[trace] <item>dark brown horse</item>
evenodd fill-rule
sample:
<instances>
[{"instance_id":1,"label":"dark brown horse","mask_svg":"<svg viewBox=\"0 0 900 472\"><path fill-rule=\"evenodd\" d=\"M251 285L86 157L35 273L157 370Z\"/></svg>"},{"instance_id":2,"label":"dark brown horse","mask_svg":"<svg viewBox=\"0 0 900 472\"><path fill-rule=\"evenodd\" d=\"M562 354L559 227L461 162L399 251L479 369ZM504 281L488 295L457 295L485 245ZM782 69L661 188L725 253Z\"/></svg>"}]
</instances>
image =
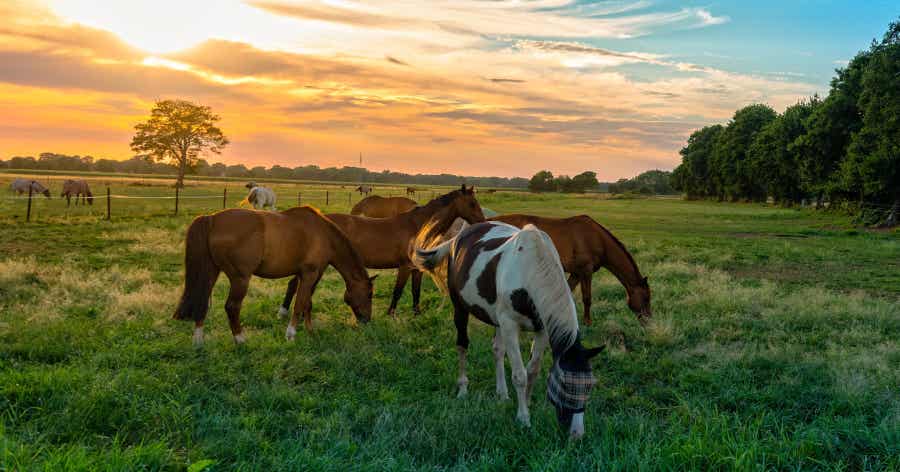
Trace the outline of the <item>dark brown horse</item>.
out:
<instances>
[{"instance_id":1,"label":"dark brown horse","mask_svg":"<svg viewBox=\"0 0 900 472\"><path fill-rule=\"evenodd\" d=\"M375 218L389 218L411 210L417 206L416 201L403 197L383 197L376 195L372 195L363 199L352 207L350 214Z\"/></svg>"},{"instance_id":2,"label":"dark brown horse","mask_svg":"<svg viewBox=\"0 0 900 472\"><path fill-rule=\"evenodd\" d=\"M327 214L349 238L353 245L363 258L366 268L381 269L398 268L398 273L388 314L393 315L400 297L408 279L412 276L413 311L418 315L422 273L414 268L410 258L411 254L410 248L423 225L434 218L438 221L434 222L435 232L442 232L449 228L458 217L472 223L484 221L484 216L474 194L474 189L463 185L460 189L441 196L424 205L391 218L373 218L342 214ZM279 313L285 315L290 306L297 280L293 278L289 285Z\"/></svg>"},{"instance_id":3,"label":"dark brown horse","mask_svg":"<svg viewBox=\"0 0 900 472\"><path fill-rule=\"evenodd\" d=\"M603 267L610 271L626 289L628 306L636 315L643 326L652 316L651 305L651 293L647 278L642 276L633 258L621 242L604 227L588 216L582 215L566 218L552 218L519 214L508 214L490 218L490 220L501 221L521 228L528 223L533 224L550 236L559 254L564 270L571 275L568 280L569 285L573 290L580 282L586 324L592 324L590 312L591 298L591 281L593 273Z\"/></svg>"},{"instance_id":4,"label":"dark brown horse","mask_svg":"<svg viewBox=\"0 0 900 472\"><path fill-rule=\"evenodd\" d=\"M270 279L292 276L301 282L296 289L298 301L285 334L289 340L294 338L299 317L303 315L306 329L311 330L311 297L321 276L329 264L340 273L346 284L344 299L360 322L366 322L371 318L372 280L368 275L362 259L341 230L317 210L309 207L298 207L281 212L267 212L239 209L231 209L196 218L187 231L185 257L185 288L173 318L181 320L195 320L194 342L198 345L203 342L203 324L207 314L212 290L220 271L224 271L230 282L230 289L225 307L235 342L244 343L239 314L252 275Z\"/></svg>"}]
</instances>

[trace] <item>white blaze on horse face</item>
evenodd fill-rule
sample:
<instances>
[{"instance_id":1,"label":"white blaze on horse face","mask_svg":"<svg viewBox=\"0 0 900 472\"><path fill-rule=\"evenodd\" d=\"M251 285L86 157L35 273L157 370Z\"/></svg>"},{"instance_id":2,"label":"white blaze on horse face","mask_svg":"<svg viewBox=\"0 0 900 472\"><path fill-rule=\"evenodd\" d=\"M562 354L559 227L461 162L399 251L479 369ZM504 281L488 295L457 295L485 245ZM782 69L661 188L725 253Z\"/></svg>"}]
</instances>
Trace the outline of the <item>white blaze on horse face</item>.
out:
<instances>
[{"instance_id":1,"label":"white blaze on horse face","mask_svg":"<svg viewBox=\"0 0 900 472\"><path fill-rule=\"evenodd\" d=\"M584 434L584 412L573 414L572 421L570 428L570 436L574 439L580 439Z\"/></svg>"}]
</instances>

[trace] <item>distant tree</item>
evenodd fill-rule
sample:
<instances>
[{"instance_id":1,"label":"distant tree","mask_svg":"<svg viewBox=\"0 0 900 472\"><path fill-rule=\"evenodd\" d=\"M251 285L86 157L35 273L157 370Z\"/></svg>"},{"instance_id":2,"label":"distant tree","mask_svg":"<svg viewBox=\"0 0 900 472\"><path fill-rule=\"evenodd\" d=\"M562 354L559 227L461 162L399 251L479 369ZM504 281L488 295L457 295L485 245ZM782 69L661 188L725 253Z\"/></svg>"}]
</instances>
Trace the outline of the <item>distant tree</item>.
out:
<instances>
[{"instance_id":1,"label":"distant tree","mask_svg":"<svg viewBox=\"0 0 900 472\"><path fill-rule=\"evenodd\" d=\"M528 186L529 190L533 192L543 192L556 190L556 185L554 177L550 171L543 170L536 173L530 180Z\"/></svg>"},{"instance_id":2,"label":"distant tree","mask_svg":"<svg viewBox=\"0 0 900 472\"><path fill-rule=\"evenodd\" d=\"M583 193L588 190L595 189L599 184L599 183L596 177L596 173L591 171L586 171L571 178L572 180L571 186L574 192Z\"/></svg>"},{"instance_id":3,"label":"distant tree","mask_svg":"<svg viewBox=\"0 0 900 472\"><path fill-rule=\"evenodd\" d=\"M763 104L753 104L738 110L723 132L718 135L713 154L713 178L719 199L728 198L732 200L745 199L756 201L765 200L765 190L764 185L754 173L751 163L747 157L747 152L756 134L777 116L772 108Z\"/></svg>"},{"instance_id":4,"label":"distant tree","mask_svg":"<svg viewBox=\"0 0 900 472\"><path fill-rule=\"evenodd\" d=\"M153 161L165 161L177 169L177 186L182 186L184 175L188 168L194 164L202 153L207 152L219 153L230 142L216 125L220 118L212 112L209 107L195 104L184 100L163 100L156 103L148 120L135 126L136 133L131 142L131 149L137 152L147 153Z\"/></svg>"},{"instance_id":5,"label":"distant tree","mask_svg":"<svg viewBox=\"0 0 900 472\"><path fill-rule=\"evenodd\" d=\"M717 196L717 192L712 180L711 173L712 157L719 134L725 129L720 125L711 125L703 128L692 133L686 146L679 151L682 158L682 164L677 168L673 177L678 186L677 190L684 192L689 199Z\"/></svg>"}]
</instances>

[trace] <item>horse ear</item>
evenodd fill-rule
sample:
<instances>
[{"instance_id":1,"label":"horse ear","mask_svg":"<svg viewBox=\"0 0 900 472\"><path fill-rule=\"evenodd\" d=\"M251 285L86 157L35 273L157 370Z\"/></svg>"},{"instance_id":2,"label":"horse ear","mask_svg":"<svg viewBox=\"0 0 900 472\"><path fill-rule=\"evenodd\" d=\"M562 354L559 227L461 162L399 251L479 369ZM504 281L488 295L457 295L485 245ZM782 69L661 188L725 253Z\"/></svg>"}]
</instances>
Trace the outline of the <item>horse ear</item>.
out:
<instances>
[{"instance_id":1,"label":"horse ear","mask_svg":"<svg viewBox=\"0 0 900 472\"><path fill-rule=\"evenodd\" d=\"M373 282L378 278L378 274L375 275L370 277L369 276L369 281L372 282Z\"/></svg>"},{"instance_id":2,"label":"horse ear","mask_svg":"<svg viewBox=\"0 0 900 472\"><path fill-rule=\"evenodd\" d=\"M466 185L463 183L460 188L461 192L465 193L466 191Z\"/></svg>"},{"instance_id":3,"label":"horse ear","mask_svg":"<svg viewBox=\"0 0 900 472\"><path fill-rule=\"evenodd\" d=\"M587 359L590 359L594 357L605 349L605 345L601 345L601 346L595 348L589 349L586 350L585 355Z\"/></svg>"}]
</instances>

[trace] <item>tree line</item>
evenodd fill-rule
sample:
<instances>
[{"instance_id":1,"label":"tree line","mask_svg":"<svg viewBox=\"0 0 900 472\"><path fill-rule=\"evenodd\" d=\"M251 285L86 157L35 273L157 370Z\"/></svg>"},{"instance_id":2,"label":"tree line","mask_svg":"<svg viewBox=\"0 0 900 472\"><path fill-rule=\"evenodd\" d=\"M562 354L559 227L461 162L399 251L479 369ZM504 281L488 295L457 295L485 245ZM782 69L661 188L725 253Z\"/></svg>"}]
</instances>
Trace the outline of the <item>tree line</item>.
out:
<instances>
[{"instance_id":1,"label":"tree line","mask_svg":"<svg viewBox=\"0 0 900 472\"><path fill-rule=\"evenodd\" d=\"M855 207L870 218L887 215L885 224L896 225L900 210L900 20L890 24L888 30L880 41L873 41L868 49L860 52L844 67L836 70L826 97L815 96L803 99L779 114L765 104L753 104L738 110L726 125L710 125L694 132L681 152L682 162L672 173L672 186L692 199L709 198L718 200L763 202L770 198L782 206L814 201L817 208L827 202L832 206Z\"/></svg>"},{"instance_id":2,"label":"tree line","mask_svg":"<svg viewBox=\"0 0 900 472\"><path fill-rule=\"evenodd\" d=\"M378 172L359 167L333 167L321 168L315 165L288 167L276 165L267 168L262 166L248 167L242 164L228 165L221 163L210 163L199 157L191 162L185 170L187 174L216 177L321 181L358 182L372 183L455 186L465 183L485 187L512 188L525 188L529 180L522 178L460 176L451 174L410 174L388 171ZM118 160L44 152L36 158L32 156L16 156L0 161L0 169L31 169L61 171L88 171L112 173L156 174L177 176L180 170L178 166L141 156L135 156L126 160Z\"/></svg>"},{"instance_id":3,"label":"tree line","mask_svg":"<svg viewBox=\"0 0 900 472\"><path fill-rule=\"evenodd\" d=\"M620 179L613 183L608 184L608 192L615 194L631 193L645 195L667 195L676 194L677 192L673 187L671 181L672 172L660 170L651 170L642 173L630 179Z\"/></svg>"},{"instance_id":4,"label":"tree line","mask_svg":"<svg viewBox=\"0 0 900 472\"><path fill-rule=\"evenodd\" d=\"M554 192L577 193L583 193L589 190L597 190L599 183L597 180L595 172L587 171L572 177L565 175L554 177L551 171L543 170L536 173L527 183L528 189L533 192Z\"/></svg>"}]
</instances>

